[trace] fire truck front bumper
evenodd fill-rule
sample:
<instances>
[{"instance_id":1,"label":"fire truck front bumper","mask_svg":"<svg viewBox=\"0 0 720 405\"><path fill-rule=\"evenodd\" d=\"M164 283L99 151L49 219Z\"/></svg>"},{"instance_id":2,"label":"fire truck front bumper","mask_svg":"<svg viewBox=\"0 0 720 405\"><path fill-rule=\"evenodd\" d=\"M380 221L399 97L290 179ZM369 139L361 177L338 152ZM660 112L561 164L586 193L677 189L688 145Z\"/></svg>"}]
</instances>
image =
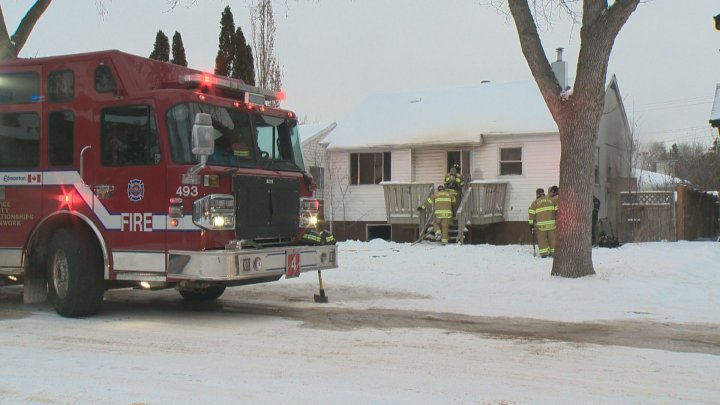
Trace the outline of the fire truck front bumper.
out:
<instances>
[{"instance_id":1,"label":"fire truck front bumper","mask_svg":"<svg viewBox=\"0 0 720 405\"><path fill-rule=\"evenodd\" d=\"M281 247L261 249L231 249L212 251L193 251L171 250L168 255L168 280L229 281L260 279L285 276L286 278L297 277L303 272L337 268L337 245L325 245L323 246L303 246Z\"/></svg>"}]
</instances>

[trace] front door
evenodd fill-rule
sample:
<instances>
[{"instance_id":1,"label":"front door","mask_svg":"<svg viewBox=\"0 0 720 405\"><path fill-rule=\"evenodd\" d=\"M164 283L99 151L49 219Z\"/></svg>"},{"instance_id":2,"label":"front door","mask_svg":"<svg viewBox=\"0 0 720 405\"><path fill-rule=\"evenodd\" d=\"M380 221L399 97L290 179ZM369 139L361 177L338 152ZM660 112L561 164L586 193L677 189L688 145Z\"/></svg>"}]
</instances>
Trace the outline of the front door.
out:
<instances>
[{"instance_id":1,"label":"front door","mask_svg":"<svg viewBox=\"0 0 720 405\"><path fill-rule=\"evenodd\" d=\"M41 154L40 150L42 106L41 87L41 67L23 67L21 71L10 71L3 69L0 73L0 273L11 268L21 268L22 250L30 232L42 217L42 190L43 174L41 168Z\"/></svg>"},{"instance_id":2,"label":"front door","mask_svg":"<svg viewBox=\"0 0 720 405\"><path fill-rule=\"evenodd\" d=\"M108 106L99 111L99 132L85 158L84 179L94 192L93 211L106 230L107 240L112 256L114 278L121 278L122 272L165 272L165 233L168 204L164 196L166 174L158 140L157 121L151 103L133 103Z\"/></svg>"}]
</instances>

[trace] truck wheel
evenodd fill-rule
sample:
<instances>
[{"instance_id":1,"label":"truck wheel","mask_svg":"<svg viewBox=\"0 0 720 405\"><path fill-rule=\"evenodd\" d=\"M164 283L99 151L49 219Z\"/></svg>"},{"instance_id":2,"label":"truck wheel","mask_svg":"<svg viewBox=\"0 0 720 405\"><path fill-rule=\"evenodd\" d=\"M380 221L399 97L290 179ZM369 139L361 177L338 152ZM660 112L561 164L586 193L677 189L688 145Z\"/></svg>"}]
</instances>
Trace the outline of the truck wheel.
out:
<instances>
[{"instance_id":1,"label":"truck wheel","mask_svg":"<svg viewBox=\"0 0 720 405\"><path fill-rule=\"evenodd\" d=\"M206 288L198 289L189 289L179 290L180 293L185 300L192 301L209 301L214 300L220 297L224 292L226 288L225 286L211 286Z\"/></svg>"},{"instance_id":2,"label":"truck wheel","mask_svg":"<svg viewBox=\"0 0 720 405\"><path fill-rule=\"evenodd\" d=\"M47 275L50 299L57 313L66 317L80 317L92 315L98 312L102 303L104 292L104 284L102 270L102 264L99 253L84 235L76 233L72 233L66 229L60 229L52 236L47 263Z\"/></svg>"}]
</instances>

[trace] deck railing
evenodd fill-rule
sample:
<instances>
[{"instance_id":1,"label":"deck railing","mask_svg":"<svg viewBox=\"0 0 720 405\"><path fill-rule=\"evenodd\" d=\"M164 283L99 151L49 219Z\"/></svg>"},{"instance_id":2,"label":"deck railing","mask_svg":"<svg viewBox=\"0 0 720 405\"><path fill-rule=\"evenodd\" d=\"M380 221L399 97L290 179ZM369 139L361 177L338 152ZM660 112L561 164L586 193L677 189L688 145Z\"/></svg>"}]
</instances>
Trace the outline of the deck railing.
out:
<instances>
[{"instance_id":1,"label":"deck railing","mask_svg":"<svg viewBox=\"0 0 720 405\"><path fill-rule=\"evenodd\" d=\"M459 242L464 238L462 230L469 225L481 225L504 221L504 211L507 188L507 182L489 181L480 181L476 180L468 183L464 189L462 199L458 207L456 217L458 221L459 230L458 234ZM389 224L416 224L420 227L425 221L428 210L418 213L416 209L434 190L434 184L430 183L394 182L382 183L384 191L387 219ZM425 231L421 229L421 233Z\"/></svg>"}]
</instances>

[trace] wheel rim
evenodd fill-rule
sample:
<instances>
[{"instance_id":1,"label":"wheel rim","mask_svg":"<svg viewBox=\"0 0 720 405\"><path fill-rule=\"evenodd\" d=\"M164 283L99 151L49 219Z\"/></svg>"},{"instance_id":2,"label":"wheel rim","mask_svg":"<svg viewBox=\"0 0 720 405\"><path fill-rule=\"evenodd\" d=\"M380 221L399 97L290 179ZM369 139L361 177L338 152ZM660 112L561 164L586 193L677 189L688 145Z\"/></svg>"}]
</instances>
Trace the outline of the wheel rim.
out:
<instances>
[{"instance_id":1,"label":"wheel rim","mask_svg":"<svg viewBox=\"0 0 720 405\"><path fill-rule=\"evenodd\" d=\"M63 250L58 250L54 256L53 265L53 275L52 280L55 292L59 298L63 299L67 296L68 282L69 268L66 256Z\"/></svg>"}]
</instances>

